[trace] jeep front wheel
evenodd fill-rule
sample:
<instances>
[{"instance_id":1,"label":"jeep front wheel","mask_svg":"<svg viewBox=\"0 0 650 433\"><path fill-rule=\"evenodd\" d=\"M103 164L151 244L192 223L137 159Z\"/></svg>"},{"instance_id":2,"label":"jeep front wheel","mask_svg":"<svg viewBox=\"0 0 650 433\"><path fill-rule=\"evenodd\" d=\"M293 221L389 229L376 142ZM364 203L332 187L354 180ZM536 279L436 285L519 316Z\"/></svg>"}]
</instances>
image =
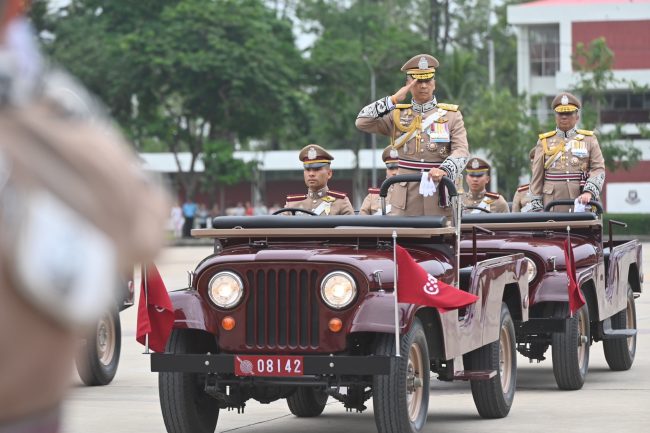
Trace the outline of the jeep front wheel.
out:
<instances>
[{"instance_id":1,"label":"jeep front wheel","mask_svg":"<svg viewBox=\"0 0 650 433\"><path fill-rule=\"evenodd\" d=\"M618 371L624 371L630 369L634 361L636 350L636 335L627 338L609 339L603 340L603 347L606 360L611 370ZM628 282L627 295L627 305L625 309L611 317L611 325L613 329L636 329L636 313L634 295L630 284Z\"/></svg>"},{"instance_id":2,"label":"jeep front wheel","mask_svg":"<svg viewBox=\"0 0 650 433\"><path fill-rule=\"evenodd\" d=\"M392 361L390 375L376 375L373 380L373 403L376 425L379 433L413 433L422 431L427 419L429 395L430 365L427 341L421 322L416 318L408 332L401 337L401 356ZM391 334L382 334L378 337L375 347L374 354L382 356L393 356L395 352L395 336Z\"/></svg>"},{"instance_id":3,"label":"jeep front wheel","mask_svg":"<svg viewBox=\"0 0 650 433\"><path fill-rule=\"evenodd\" d=\"M160 372L159 377L159 397L164 423L168 433L214 433L219 415L218 401L204 392L206 374L196 373ZM207 333L183 329L173 329L166 347L166 352L180 354L217 353L217 348L213 337Z\"/></svg>"},{"instance_id":4,"label":"jeep front wheel","mask_svg":"<svg viewBox=\"0 0 650 433\"><path fill-rule=\"evenodd\" d=\"M477 409L482 418L504 418L509 412L514 399L517 375L516 362L516 341L514 324L507 306L504 302L501 306L499 339L475 350L466 355L464 359L468 362L470 370L496 370L496 376L488 380L471 380L472 395Z\"/></svg>"},{"instance_id":5,"label":"jeep front wheel","mask_svg":"<svg viewBox=\"0 0 650 433\"><path fill-rule=\"evenodd\" d=\"M552 333L552 357L554 377L559 388L565 390L576 390L582 388L588 370L591 339L590 334L590 324L588 307L585 303L571 318L566 319L565 326L565 332ZM557 308L555 317L569 317L569 305L563 303Z\"/></svg>"},{"instance_id":6,"label":"jeep front wheel","mask_svg":"<svg viewBox=\"0 0 650 433\"><path fill-rule=\"evenodd\" d=\"M294 393L286 399L291 413L298 417L314 417L320 415L323 411L327 403L328 397L323 388L319 387L298 387Z\"/></svg>"},{"instance_id":7,"label":"jeep front wheel","mask_svg":"<svg viewBox=\"0 0 650 433\"><path fill-rule=\"evenodd\" d=\"M121 347L121 326L119 314L116 308L105 313L97 323L95 328L90 332L78 351L76 358L76 364L79 375L85 385L90 386L106 385L110 383L115 376L119 362Z\"/></svg>"}]
</instances>

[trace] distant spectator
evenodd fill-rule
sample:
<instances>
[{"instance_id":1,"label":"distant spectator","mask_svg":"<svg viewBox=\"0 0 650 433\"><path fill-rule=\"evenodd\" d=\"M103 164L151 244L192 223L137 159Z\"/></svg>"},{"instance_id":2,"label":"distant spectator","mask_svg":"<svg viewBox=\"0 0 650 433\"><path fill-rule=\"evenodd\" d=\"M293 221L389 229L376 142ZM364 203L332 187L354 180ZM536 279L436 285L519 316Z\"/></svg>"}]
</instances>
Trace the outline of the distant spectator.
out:
<instances>
[{"instance_id":1,"label":"distant spectator","mask_svg":"<svg viewBox=\"0 0 650 433\"><path fill-rule=\"evenodd\" d=\"M264 203L261 203L254 207L254 211L253 214L256 215L267 215L268 213L268 209Z\"/></svg>"},{"instance_id":2,"label":"distant spectator","mask_svg":"<svg viewBox=\"0 0 650 433\"><path fill-rule=\"evenodd\" d=\"M241 202L238 202L235 208L234 207L234 211L233 215L236 216L244 216L246 212L246 210Z\"/></svg>"},{"instance_id":3,"label":"distant spectator","mask_svg":"<svg viewBox=\"0 0 650 433\"><path fill-rule=\"evenodd\" d=\"M177 201L171 209L170 216L170 227L172 231L175 238L181 238L182 232L184 221L183 212L179 203Z\"/></svg>"},{"instance_id":4,"label":"distant spectator","mask_svg":"<svg viewBox=\"0 0 650 433\"><path fill-rule=\"evenodd\" d=\"M194 221L198 208L197 204L191 199L187 199L187 200L182 207L183 215L185 219L183 227L183 237L187 238L191 237L191 230L194 225Z\"/></svg>"},{"instance_id":5,"label":"distant spectator","mask_svg":"<svg viewBox=\"0 0 650 433\"><path fill-rule=\"evenodd\" d=\"M245 211L245 215L248 216L253 216L254 214L254 210L250 202L248 200L246 203Z\"/></svg>"},{"instance_id":6,"label":"distant spectator","mask_svg":"<svg viewBox=\"0 0 650 433\"><path fill-rule=\"evenodd\" d=\"M197 227L200 228L207 228L207 221L209 218L209 212L206 205L202 203L201 203L198 208L197 215L196 214L197 222Z\"/></svg>"}]
</instances>

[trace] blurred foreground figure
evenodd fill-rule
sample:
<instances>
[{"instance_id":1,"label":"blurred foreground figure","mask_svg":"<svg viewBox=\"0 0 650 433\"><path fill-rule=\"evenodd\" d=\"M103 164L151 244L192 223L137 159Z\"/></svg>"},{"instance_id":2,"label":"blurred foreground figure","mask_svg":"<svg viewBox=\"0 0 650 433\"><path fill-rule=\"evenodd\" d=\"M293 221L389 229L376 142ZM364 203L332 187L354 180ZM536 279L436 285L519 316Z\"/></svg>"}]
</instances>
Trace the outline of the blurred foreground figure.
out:
<instances>
[{"instance_id":1,"label":"blurred foreground figure","mask_svg":"<svg viewBox=\"0 0 650 433\"><path fill-rule=\"evenodd\" d=\"M84 90L62 72L47 70L37 50L29 24L23 16L25 0L0 0L0 432L32 432L47 433L59 431L59 407L70 380L69 375L73 365L75 338L93 324L112 301L118 275L135 262L150 259L159 248L168 211L165 195L140 172L135 158L119 135L109 126Z\"/></svg>"}]
</instances>

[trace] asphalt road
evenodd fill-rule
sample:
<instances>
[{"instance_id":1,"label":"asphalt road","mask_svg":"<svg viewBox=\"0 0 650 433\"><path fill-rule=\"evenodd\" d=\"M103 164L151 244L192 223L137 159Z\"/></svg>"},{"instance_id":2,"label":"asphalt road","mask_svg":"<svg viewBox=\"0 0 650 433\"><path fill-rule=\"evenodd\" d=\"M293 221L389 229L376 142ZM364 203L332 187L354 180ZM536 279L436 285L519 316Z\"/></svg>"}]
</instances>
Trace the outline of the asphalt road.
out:
<instances>
[{"instance_id":1,"label":"asphalt road","mask_svg":"<svg viewBox=\"0 0 650 433\"><path fill-rule=\"evenodd\" d=\"M576 391L561 391L556 388L550 359L540 363L529 364L526 358L518 357L518 385L514 403L508 418L496 420L484 420L478 416L468 384L463 382L447 383L432 381L427 431L460 433L505 432L604 432L646 432L650 423L650 283L646 282L642 296L637 299L638 339L636 359L631 371L611 372L606 364L601 343L592 344L589 374L583 389ZM64 411L64 431L68 433L165 432L158 399L157 375L150 372L148 356L142 354L143 348L135 340L135 307L122 312L123 347L120 366L114 382L110 386L90 388L82 386L76 377ZM331 400L321 417L309 419L299 419L291 415L283 399L267 406L249 400L244 415L221 410L217 431L222 432L320 432L345 431L363 433L376 433L371 400L365 404L370 408L362 413L346 413L342 404ZM182 287L186 281L186 272L212 250L204 247L178 247L165 250L157 263L168 289ZM644 245L644 265L646 281L650 280L650 243Z\"/></svg>"}]
</instances>

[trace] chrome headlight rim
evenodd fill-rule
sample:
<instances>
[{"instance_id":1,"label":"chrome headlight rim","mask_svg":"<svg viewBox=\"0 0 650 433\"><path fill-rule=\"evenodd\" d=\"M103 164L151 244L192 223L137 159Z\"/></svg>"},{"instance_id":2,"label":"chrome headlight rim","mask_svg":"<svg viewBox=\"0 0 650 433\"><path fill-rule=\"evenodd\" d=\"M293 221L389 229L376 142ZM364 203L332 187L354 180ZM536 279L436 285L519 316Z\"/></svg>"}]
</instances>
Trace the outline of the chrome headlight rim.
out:
<instances>
[{"instance_id":1,"label":"chrome headlight rim","mask_svg":"<svg viewBox=\"0 0 650 433\"><path fill-rule=\"evenodd\" d=\"M537 276L538 271L536 263L531 258L527 257L525 257L525 259L528 263L528 272L527 270L528 277L528 281L529 283L533 281L534 281ZM531 271L532 268L532 273Z\"/></svg>"},{"instance_id":2,"label":"chrome headlight rim","mask_svg":"<svg viewBox=\"0 0 650 433\"><path fill-rule=\"evenodd\" d=\"M357 296L358 292L358 287L354 278L349 272L338 270L329 273L321 280L320 290L321 298L328 307L337 310L342 310L349 307L353 303ZM343 304L335 304L328 299L325 292L327 284L331 279L338 276L342 277L349 281L350 285L350 295Z\"/></svg>"},{"instance_id":3,"label":"chrome headlight rim","mask_svg":"<svg viewBox=\"0 0 650 433\"><path fill-rule=\"evenodd\" d=\"M224 310L230 310L235 308L239 306L244 296L244 287L242 278L236 273L232 271L221 271L215 274L209 281L207 291L208 296L211 302L218 308ZM212 286L216 279L225 276L232 277L235 281L239 290L237 295L234 300L226 304L219 303L214 297L212 293Z\"/></svg>"}]
</instances>

